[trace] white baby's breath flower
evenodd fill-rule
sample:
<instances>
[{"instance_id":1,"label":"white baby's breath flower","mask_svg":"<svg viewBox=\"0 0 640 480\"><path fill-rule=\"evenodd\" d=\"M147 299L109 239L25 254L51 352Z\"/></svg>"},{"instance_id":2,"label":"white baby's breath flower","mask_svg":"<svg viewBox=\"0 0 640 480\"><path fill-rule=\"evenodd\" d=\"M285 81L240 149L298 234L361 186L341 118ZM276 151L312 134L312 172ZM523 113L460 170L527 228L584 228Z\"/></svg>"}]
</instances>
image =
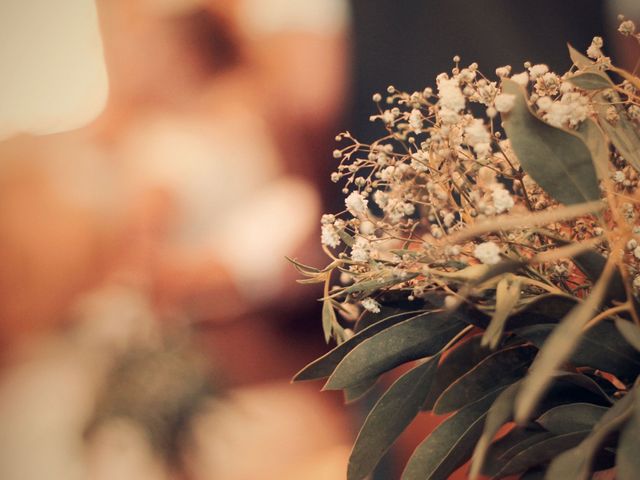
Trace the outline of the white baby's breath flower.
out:
<instances>
[{"instance_id":1,"label":"white baby's breath flower","mask_svg":"<svg viewBox=\"0 0 640 480\"><path fill-rule=\"evenodd\" d=\"M361 301L361 304L364 309L372 313L379 313L380 311L380 304L372 298L371 297L367 297Z\"/></svg>"},{"instance_id":2,"label":"white baby's breath flower","mask_svg":"<svg viewBox=\"0 0 640 480\"><path fill-rule=\"evenodd\" d=\"M335 228L332 224L323 224L321 228L321 243L326 246L333 248L339 247L340 242L340 238Z\"/></svg>"},{"instance_id":3,"label":"white baby's breath flower","mask_svg":"<svg viewBox=\"0 0 640 480\"><path fill-rule=\"evenodd\" d=\"M409 124L414 133L419 133L423 126L423 121L421 112L417 109L413 109L409 116Z\"/></svg>"},{"instance_id":4,"label":"white baby's breath flower","mask_svg":"<svg viewBox=\"0 0 640 480\"><path fill-rule=\"evenodd\" d=\"M345 204L347 208L353 215L362 214L366 212L368 201L359 192L353 191L345 200Z\"/></svg>"},{"instance_id":5,"label":"white baby's breath flower","mask_svg":"<svg viewBox=\"0 0 640 480\"><path fill-rule=\"evenodd\" d=\"M457 113L464 109L466 103L465 98L458 84L458 80L454 78L450 79L440 75L437 81L438 88L439 104L442 108L451 110L455 113Z\"/></svg>"},{"instance_id":6,"label":"white baby's breath flower","mask_svg":"<svg viewBox=\"0 0 640 480\"><path fill-rule=\"evenodd\" d=\"M352 260L358 262L367 262L370 257L371 246L369 241L362 237L357 237L353 246L352 245L351 258Z\"/></svg>"},{"instance_id":7,"label":"white baby's breath flower","mask_svg":"<svg viewBox=\"0 0 640 480\"><path fill-rule=\"evenodd\" d=\"M510 79L522 86L526 86L528 84L529 80L529 76L527 72L526 71L518 74L513 75Z\"/></svg>"},{"instance_id":8,"label":"white baby's breath flower","mask_svg":"<svg viewBox=\"0 0 640 480\"><path fill-rule=\"evenodd\" d=\"M496 96L494 104L495 104L495 108L498 112L505 113L510 111L513 107L515 100L515 95L511 94L501 93Z\"/></svg>"},{"instance_id":9,"label":"white baby's breath flower","mask_svg":"<svg viewBox=\"0 0 640 480\"><path fill-rule=\"evenodd\" d=\"M501 185L497 184L493 189L492 193L492 197L495 209L498 214L502 213L511 209L514 205L514 201L512 197L508 191Z\"/></svg>"},{"instance_id":10,"label":"white baby's breath flower","mask_svg":"<svg viewBox=\"0 0 640 480\"><path fill-rule=\"evenodd\" d=\"M364 221L360 223L359 229L360 233L364 235L371 235L374 233L375 229L375 225L370 221Z\"/></svg>"},{"instance_id":11,"label":"white baby's breath flower","mask_svg":"<svg viewBox=\"0 0 640 480\"><path fill-rule=\"evenodd\" d=\"M374 201L380 208L384 208L387 206L389 197L387 193L381 190L376 190L373 196Z\"/></svg>"},{"instance_id":12,"label":"white baby's breath flower","mask_svg":"<svg viewBox=\"0 0 640 480\"><path fill-rule=\"evenodd\" d=\"M636 27L634 22L630 20L626 20L619 24L618 30L622 35L627 36L632 35L635 33Z\"/></svg>"},{"instance_id":13,"label":"white baby's breath flower","mask_svg":"<svg viewBox=\"0 0 640 480\"><path fill-rule=\"evenodd\" d=\"M549 70L548 66L544 64L537 64L529 68L529 72L532 80L534 80L543 75L547 73Z\"/></svg>"},{"instance_id":14,"label":"white baby's breath flower","mask_svg":"<svg viewBox=\"0 0 640 480\"><path fill-rule=\"evenodd\" d=\"M498 67L495 71L496 75L499 77L506 77L510 74L511 70L511 65L507 65L502 67Z\"/></svg>"},{"instance_id":15,"label":"white baby's breath flower","mask_svg":"<svg viewBox=\"0 0 640 480\"><path fill-rule=\"evenodd\" d=\"M603 41L601 37L597 36L593 38L592 42L588 48L586 52L588 57L593 59L597 59L603 56L601 49L603 46Z\"/></svg>"},{"instance_id":16,"label":"white baby's breath flower","mask_svg":"<svg viewBox=\"0 0 640 480\"><path fill-rule=\"evenodd\" d=\"M476 246L474 250L474 255L478 260L484 264L492 265L500 262L500 248L495 243L490 241L482 243Z\"/></svg>"}]
</instances>

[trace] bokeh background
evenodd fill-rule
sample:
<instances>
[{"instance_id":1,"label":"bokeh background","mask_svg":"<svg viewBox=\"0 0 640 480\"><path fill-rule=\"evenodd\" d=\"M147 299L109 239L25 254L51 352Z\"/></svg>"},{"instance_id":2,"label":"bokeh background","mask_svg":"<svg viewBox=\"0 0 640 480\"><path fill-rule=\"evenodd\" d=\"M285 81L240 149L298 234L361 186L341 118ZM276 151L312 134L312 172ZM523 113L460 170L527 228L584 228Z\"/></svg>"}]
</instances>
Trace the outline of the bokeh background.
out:
<instances>
[{"instance_id":1,"label":"bokeh background","mask_svg":"<svg viewBox=\"0 0 640 480\"><path fill-rule=\"evenodd\" d=\"M460 55L465 65L476 61L487 76L506 63L518 70L526 59L562 72L570 66L565 43L585 51L594 35L604 36L606 50L625 68L635 70L638 51L614 35L617 13L639 21L640 4L633 0L541 0L534 2L503 0L112 0L0 0L0 479L103 479L330 480L344 478L350 447L374 395L346 408L340 395L319 392L321 384L289 384L294 373L327 349L322 340L317 288L296 284L296 274L285 255L319 267L326 263L319 245L320 213L341 210L341 189L329 182L336 133L346 129L366 141L384 133L367 119L375 109L370 97L392 85L409 92L433 85L436 74L451 69L453 55ZM373 477L379 480L396 478L409 453L440 419L425 415L403 435Z\"/></svg>"}]
</instances>

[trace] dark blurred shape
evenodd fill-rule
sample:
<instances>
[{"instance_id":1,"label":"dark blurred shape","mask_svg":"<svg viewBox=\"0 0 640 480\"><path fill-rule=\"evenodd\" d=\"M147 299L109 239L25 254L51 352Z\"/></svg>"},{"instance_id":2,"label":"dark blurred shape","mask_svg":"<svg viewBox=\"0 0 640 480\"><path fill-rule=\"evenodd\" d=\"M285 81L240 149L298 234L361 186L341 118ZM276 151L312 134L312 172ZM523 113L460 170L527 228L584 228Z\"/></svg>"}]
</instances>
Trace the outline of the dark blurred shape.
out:
<instances>
[{"instance_id":1,"label":"dark blurred shape","mask_svg":"<svg viewBox=\"0 0 640 480\"><path fill-rule=\"evenodd\" d=\"M460 55L462 65L478 62L480 71L490 78L495 77L494 68L512 64L514 73L522 71L524 61L547 64L552 70L565 71L571 65L566 48L567 41L582 51L586 49L595 35L602 36L604 31L603 0L542 0L534 2L517 2L509 0L486 0L475 2L460 0L408 0L401 2L390 0L352 0L354 53L355 59L352 116L348 129L364 140L376 138L381 130L380 126L368 122L369 115L375 111L371 96L375 92L383 93L390 84L402 90L421 90L428 86L435 87L435 78L440 72L451 71L453 55Z\"/></svg>"},{"instance_id":2,"label":"dark blurred shape","mask_svg":"<svg viewBox=\"0 0 640 480\"><path fill-rule=\"evenodd\" d=\"M87 430L89 435L108 422L116 420L127 420L137 425L146 435L150 443L159 455L163 456L176 466L180 466L183 444L194 416L202 410L204 402L210 399L216 390L205 367L205 359L187 349L186 345L155 349L142 349L132 350L123 355L109 374L101 393L98 397L95 417Z\"/></svg>"}]
</instances>

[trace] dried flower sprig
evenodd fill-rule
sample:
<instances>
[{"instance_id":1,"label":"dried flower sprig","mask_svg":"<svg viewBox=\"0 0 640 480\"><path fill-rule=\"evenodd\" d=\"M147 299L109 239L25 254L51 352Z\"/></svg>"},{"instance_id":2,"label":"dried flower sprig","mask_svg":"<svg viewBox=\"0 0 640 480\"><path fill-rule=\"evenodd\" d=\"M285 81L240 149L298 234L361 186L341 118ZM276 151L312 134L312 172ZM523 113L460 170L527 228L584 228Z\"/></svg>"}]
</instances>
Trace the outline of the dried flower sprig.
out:
<instances>
[{"instance_id":1,"label":"dried flower sprig","mask_svg":"<svg viewBox=\"0 0 640 480\"><path fill-rule=\"evenodd\" d=\"M562 75L551 71L546 65L525 63L520 72L509 66L497 68L495 81L482 73L474 62L464 68L456 55L452 70L437 76L435 87L409 93L389 87L385 95L373 94L377 112L369 119L381 123L387 134L372 143L364 143L347 132L336 136L341 145L333 154L340 163L330 179L343 185L345 210L323 216L321 242L332 263L322 271L296 264L308 281L325 283L323 322L326 338L335 337L339 346L301 371L296 380L330 377L325 388L344 390L349 400L364 394L383 373L404 362L423 360L393 384L372 410L357 440L351 457L348 479L363 479L402 428L423 408L438 413L458 411L426 439L409 462L403 478L445 478L459 465L455 450L475 424L487 415L482 437L475 450L472 477L486 469L492 436L510 418L523 425L539 415L540 403L573 374L584 386L596 377L609 381L615 396L629 398L640 369L640 315L637 302L640 289L640 189L640 79L616 66L603 53L603 39L595 37L585 56L568 47L574 66ZM558 440L549 458L568 450L550 464L551 478L567 478L563 472L576 470L576 478L586 478L594 463L578 463L574 447ZM504 464L491 475L519 474L543 461L534 454L527 464ZM640 41L633 22L622 18L619 31ZM432 458L442 442L449 448L443 458ZM622 399L606 414L616 419ZM454 383L438 387L438 374ZM599 437L595 433L584 441L586 448ZM583 415L573 405L570 415ZM454 360L466 366L449 366ZM585 351L585 338L592 342ZM618 429L625 421L615 420Z\"/></svg>"}]
</instances>

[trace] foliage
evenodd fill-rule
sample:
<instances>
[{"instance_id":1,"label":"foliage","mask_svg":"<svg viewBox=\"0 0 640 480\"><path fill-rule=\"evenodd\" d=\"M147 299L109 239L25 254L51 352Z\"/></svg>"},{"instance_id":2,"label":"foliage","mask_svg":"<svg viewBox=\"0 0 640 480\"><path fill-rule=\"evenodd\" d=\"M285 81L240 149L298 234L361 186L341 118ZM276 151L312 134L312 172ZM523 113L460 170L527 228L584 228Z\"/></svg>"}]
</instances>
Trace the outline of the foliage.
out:
<instances>
[{"instance_id":1,"label":"foliage","mask_svg":"<svg viewBox=\"0 0 640 480\"><path fill-rule=\"evenodd\" d=\"M637 305L640 286L640 188L640 79L614 66L601 51L602 41L596 37L585 56L569 47L574 66L560 77L545 66L525 64L525 71L511 76L511 66L497 69L498 82L487 79L474 64L462 69L456 56L451 73L437 76L437 88L405 94L389 86L387 97L373 95L379 112L371 118L384 124L388 135L367 145L346 132L337 137L349 144L333 153L340 163L331 180L344 183L345 211L322 217L322 243L332 262L322 271L294 262L308 283L325 283L323 323L327 339L334 337L339 345L298 373L295 380L326 379L325 389L343 390L349 402L367 393L381 377L388 388L369 413L355 443L348 467L348 480L365 479L400 434L421 411L450 415L416 448L403 473L403 479L445 479L470 459L470 476L566 479L588 479L593 472L615 468L618 479L640 478L637 449L640 438L640 312ZM619 31L640 40L632 23L622 20ZM400 376L393 370L407 363L411 367Z\"/></svg>"}]
</instances>

